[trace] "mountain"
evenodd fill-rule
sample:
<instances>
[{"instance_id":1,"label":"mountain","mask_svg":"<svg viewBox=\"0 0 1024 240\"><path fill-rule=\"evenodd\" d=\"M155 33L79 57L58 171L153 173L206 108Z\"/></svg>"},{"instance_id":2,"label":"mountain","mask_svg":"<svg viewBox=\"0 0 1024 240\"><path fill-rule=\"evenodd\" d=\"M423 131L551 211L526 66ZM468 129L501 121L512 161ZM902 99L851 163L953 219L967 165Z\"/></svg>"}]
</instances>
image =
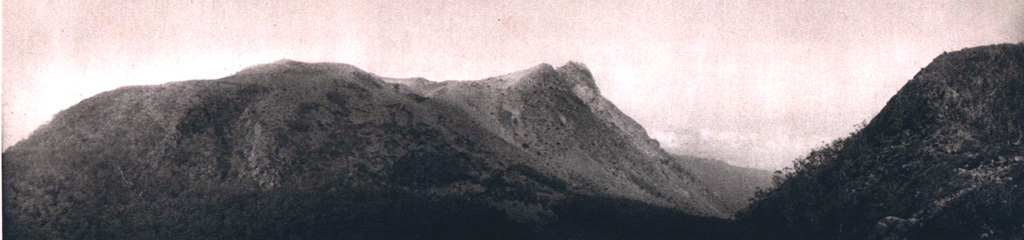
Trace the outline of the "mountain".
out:
<instances>
[{"instance_id":1,"label":"mountain","mask_svg":"<svg viewBox=\"0 0 1024 240\"><path fill-rule=\"evenodd\" d=\"M452 106L465 112L472 121L478 123L491 134L533 156L523 164L558 179L570 179L570 183L586 192L631 198L659 206L682 209L696 214L723 217L729 215L717 204L718 198L659 147L657 142L649 138L642 127L601 96L589 71L583 65L571 62L557 69L545 64L507 75L476 81L451 81L436 83L420 80L384 80L406 86L417 95Z\"/></svg>"},{"instance_id":2,"label":"mountain","mask_svg":"<svg viewBox=\"0 0 1024 240\"><path fill-rule=\"evenodd\" d=\"M970 48L941 55L909 81L863 129L814 151L796 164L794 170L783 177L771 191L760 192L752 207L740 215L740 221L761 237L783 239L1019 239L1024 237L1024 138L1024 43Z\"/></svg>"},{"instance_id":3,"label":"mountain","mask_svg":"<svg viewBox=\"0 0 1024 240\"><path fill-rule=\"evenodd\" d=\"M570 63L558 68L545 64L512 74L475 81L434 82L419 78L405 79L383 78L346 64L282 61L248 68L223 79L175 82L160 85L124 87L93 96L63 111L29 137L3 152L3 236L13 238L212 238L393 239L482 238L599 239L638 238L723 238L735 233L726 219L736 208L722 203L722 196L675 158L665 153L643 128L601 96L589 71L582 64Z\"/></svg>"}]
</instances>

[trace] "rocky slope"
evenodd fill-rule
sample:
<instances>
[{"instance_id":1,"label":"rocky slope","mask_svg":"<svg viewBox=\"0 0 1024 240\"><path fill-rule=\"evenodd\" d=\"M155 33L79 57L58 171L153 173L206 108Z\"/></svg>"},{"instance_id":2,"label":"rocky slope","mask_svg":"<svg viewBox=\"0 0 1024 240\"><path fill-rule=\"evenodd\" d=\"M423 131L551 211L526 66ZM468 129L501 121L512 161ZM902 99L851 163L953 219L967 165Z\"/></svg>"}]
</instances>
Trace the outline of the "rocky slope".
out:
<instances>
[{"instance_id":1,"label":"rocky slope","mask_svg":"<svg viewBox=\"0 0 1024 240\"><path fill-rule=\"evenodd\" d=\"M1024 149L1024 43L971 48L941 55L923 69L894 96L880 113L863 129L818 150L796 164L795 171L789 174L771 191L759 193L759 200L740 217L757 235L781 239L1020 239L1024 236Z\"/></svg>"},{"instance_id":2,"label":"rocky slope","mask_svg":"<svg viewBox=\"0 0 1024 240\"><path fill-rule=\"evenodd\" d=\"M557 69L545 64L513 74L476 81L431 82L423 79L385 79L345 64L282 62L253 67L222 79L178 82L154 86L126 87L96 95L62 112L28 138L3 152L3 198L4 236L16 238L254 238L527 238L718 237L730 226L715 218L730 215L720 196L647 137L643 128L601 97L587 68L573 62Z\"/></svg>"}]
</instances>

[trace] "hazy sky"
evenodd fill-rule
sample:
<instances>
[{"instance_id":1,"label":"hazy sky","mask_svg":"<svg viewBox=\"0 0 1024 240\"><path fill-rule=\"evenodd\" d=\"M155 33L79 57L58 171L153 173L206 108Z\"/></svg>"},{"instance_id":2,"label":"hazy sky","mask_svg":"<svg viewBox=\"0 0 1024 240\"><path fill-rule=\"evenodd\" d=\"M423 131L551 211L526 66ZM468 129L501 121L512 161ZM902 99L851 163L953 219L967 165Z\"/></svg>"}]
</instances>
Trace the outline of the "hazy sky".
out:
<instances>
[{"instance_id":1,"label":"hazy sky","mask_svg":"<svg viewBox=\"0 0 1024 240\"><path fill-rule=\"evenodd\" d=\"M516 1L512 3L491 1L89 1L4 0L3 5L3 148L13 145L57 113L89 96L125 85L154 84L177 80L222 78L250 65L283 59L348 63L383 76L398 77L422 76L432 80L484 78L523 69L544 62L559 65L573 59L590 67L603 94L644 126L671 151L714 157L739 165L773 169L791 165L790 161L825 141L846 135L858 124L873 117L906 81L943 51L954 51L966 47L1024 40L1024 1L661 1Z\"/></svg>"}]
</instances>

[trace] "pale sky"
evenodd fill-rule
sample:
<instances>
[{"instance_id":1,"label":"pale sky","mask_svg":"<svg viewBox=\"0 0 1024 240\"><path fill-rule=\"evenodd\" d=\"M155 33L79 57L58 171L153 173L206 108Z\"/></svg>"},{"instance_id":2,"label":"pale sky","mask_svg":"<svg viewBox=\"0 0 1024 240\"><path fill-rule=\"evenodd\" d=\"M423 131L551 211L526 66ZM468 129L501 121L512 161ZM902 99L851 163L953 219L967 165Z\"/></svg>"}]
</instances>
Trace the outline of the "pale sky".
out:
<instances>
[{"instance_id":1,"label":"pale sky","mask_svg":"<svg viewBox=\"0 0 1024 240\"><path fill-rule=\"evenodd\" d=\"M24 138L59 111L90 96L125 85L157 84L171 81L221 78L251 65L284 59L348 63L382 76L399 77L419 76L434 80L477 79L504 74L546 62L558 66L570 60L584 62L590 68L603 95L647 128L669 151L721 159L736 165L772 169L789 166L791 161L827 141L847 135L855 125L870 119L902 85L940 53L972 46L1024 41L1024 1L634 1L433 1L154 1L4 0L3 5L3 93L2 144L5 148Z\"/></svg>"}]
</instances>

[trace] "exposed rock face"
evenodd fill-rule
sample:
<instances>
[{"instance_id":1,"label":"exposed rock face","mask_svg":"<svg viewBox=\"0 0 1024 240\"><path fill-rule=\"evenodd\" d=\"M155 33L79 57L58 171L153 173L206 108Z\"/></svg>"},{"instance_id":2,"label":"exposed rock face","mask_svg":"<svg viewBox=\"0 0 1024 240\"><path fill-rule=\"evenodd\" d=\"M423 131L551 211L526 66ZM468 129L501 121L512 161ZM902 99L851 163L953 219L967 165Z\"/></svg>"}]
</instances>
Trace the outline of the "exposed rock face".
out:
<instances>
[{"instance_id":1,"label":"exposed rock face","mask_svg":"<svg viewBox=\"0 0 1024 240\"><path fill-rule=\"evenodd\" d=\"M1024 99L1024 43L971 48L941 55L919 73L901 89L863 130L816 151L800 163L799 167L772 191L760 194L760 199L743 218L758 230L760 235L789 239L861 239L869 237L876 224L904 226L898 219L917 219L906 231L887 232L886 238L930 239L939 238L965 239L978 238L1017 239L1024 237L1024 189L1020 188L1024 183Z\"/></svg>"},{"instance_id":2,"label":"exposed rock face","mask_svg":"<svg viewBox=\"0 0 1024 240\"><path fill-rule=\"evenodd\" d=\"M424 79L385 79L344 64L282 61L254 67L222 79L178 82L154 86L120 88L94 96L62 112L27 139L3 152L4 236L31 238L162 238L176 236L219 238L274 237L330 238L541 237L623 237L632 232L651 235L707 233L721 226L719 220L695 216L729 216L716 195L647 137L643 128L601 97L587 68L573 62L557 69L545 64L513 74L476 81L431 82Z\"/></svg>"}]
</instances>

